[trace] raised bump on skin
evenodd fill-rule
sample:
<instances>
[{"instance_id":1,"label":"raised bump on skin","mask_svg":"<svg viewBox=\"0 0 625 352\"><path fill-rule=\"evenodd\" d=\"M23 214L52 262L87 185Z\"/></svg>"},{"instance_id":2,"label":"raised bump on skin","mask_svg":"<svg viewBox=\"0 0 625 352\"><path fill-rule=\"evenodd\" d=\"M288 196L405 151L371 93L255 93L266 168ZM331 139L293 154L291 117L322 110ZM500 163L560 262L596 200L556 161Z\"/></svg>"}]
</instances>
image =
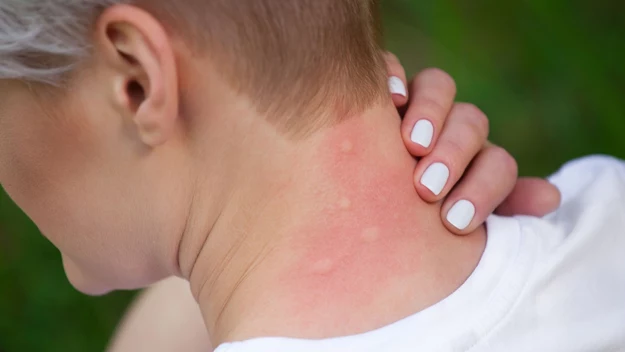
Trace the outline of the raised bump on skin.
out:
<instances>
[{"instance_id":1,"label":"raised bump on skin","mask_svg":"<svg viewBox=\"0 0 625 352\"><path fill-rule=\"evenodd\" d=\"M353 149L353 144L351 141L347 140L341 144L341 151L345 153L351 152Z\"/></svg>"},{"instance_id":2,"label":"raised bump on skin","mask_svg":"<svg viewBox=\"0 0 625 352\"><path fill-rule=\"evenodd\" d=\"M314 264L312 268L312 272L315 274L321 275L329 273L333 268L333 261L327 258L325 259L320 260Z\"/></svg>"},{"instance_id":3,"label":"raised bump on skin","mask_svg":"<svg viewBox=\"0 0 625 352\"><path fill-rule=\"evenodd\" d=\"M373 242L377 240L379 238L380 234L380 230L376 227L371 227L373 228L368 228L364 230L363 231L361 237L365 242Z\"/></svg>"},{"instance_id":4,"label":"raised bump on skin","mask_svg":"<svg viewBox=\"0 0 625 352\"><path fill-rule=\"evenodd\" d=\"M339 207L342 209L348 209L351 207L351 203L350 199L346 197L342 197L339 202Z\"/></svg>"}]
</instances>

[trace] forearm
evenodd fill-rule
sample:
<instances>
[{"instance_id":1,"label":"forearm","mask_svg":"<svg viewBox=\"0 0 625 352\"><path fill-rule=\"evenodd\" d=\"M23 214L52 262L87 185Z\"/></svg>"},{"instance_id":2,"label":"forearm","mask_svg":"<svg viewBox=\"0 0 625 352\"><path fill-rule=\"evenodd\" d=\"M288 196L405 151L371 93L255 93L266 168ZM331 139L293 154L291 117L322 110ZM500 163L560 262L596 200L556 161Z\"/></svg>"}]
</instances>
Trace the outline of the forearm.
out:
<instances>
[{"instance_id":1,"label":"forearm","mask_svg":"<svg viewBox=\"0 0 625 352\"><path fill-rule=\"evenodd\" d=\"M139 351L162 352L180 351L199 352L212 351L212 347L198 306L191 294L188 282L178 278L170 278L155 285L143 292L132 305L118 329L109 347L108 352L131 352Z\"/></svg>"}]
</instances>

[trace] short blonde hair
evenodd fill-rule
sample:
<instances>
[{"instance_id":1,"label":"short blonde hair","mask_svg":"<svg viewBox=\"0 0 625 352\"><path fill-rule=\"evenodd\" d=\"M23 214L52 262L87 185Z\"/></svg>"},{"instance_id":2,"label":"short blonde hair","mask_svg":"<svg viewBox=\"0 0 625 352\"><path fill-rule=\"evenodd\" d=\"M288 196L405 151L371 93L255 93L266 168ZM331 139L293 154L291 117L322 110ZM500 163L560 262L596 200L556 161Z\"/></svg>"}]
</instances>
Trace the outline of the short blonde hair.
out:
<instances>
[{"instance_id":1,"label":"short blonde hair","mask_svg":"<svg viewBox=\"0 0 625 352\"><path fill-rule=\"evenodd\" d=\"M167 29L180 35L196 48L209 54L235 89L250 98L260 112L279 128L290 133L301 134L336 120L335 116L347 117L370 106L386 94L386 71L379 42L376 0L84 0L0 0L0 79L5 78L56 84L82 60L89 56L89 32L101 11L114 4L123 3L136 5L151 13L165 25Z\"/></svg>"}]
</instances>

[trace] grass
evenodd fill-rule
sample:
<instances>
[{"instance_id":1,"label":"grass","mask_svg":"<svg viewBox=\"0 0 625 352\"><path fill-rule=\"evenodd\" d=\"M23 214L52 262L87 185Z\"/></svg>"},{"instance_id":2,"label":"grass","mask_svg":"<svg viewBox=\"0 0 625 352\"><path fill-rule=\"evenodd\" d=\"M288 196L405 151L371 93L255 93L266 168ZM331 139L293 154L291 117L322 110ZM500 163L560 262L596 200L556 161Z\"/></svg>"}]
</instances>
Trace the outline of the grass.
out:
<instances>
[{"instance_id":1,"label":"grass","mask_svg":"<svg viewBox=\"0 0 625 352\"><path fill-rule=\"evenodd\" d=\"M492 140L508 149L519 161L522 175L547 175L567 160L591 153L605 153L625 158L625 144L622 136L625 132L625 21L621 20L625 9L624 1L530 0L511 2L444 0L437 1L387 0L384 9L387 47L398 54L410 74L429 66L441 67L455 76L459 89L459 99L478 104L492 120ZM117 293L101 298L86 297L72 290L63 274L59 254L5 195L0 193L0 352L59 351L69 352L102 350L133 293Z\"/></svg>"}]
</instances>

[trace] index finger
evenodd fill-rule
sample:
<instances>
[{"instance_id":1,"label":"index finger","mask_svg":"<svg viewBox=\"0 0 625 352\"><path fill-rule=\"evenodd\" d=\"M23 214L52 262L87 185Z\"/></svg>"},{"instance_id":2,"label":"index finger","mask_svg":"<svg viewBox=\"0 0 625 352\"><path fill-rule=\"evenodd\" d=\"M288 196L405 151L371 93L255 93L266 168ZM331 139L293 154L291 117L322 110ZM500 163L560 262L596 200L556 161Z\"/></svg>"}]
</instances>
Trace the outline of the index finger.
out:
<instances>
[{"instance_id":1,"label":"index finger","mask_svg":"<svg viewBox=\"0 0 625 352\"><path fill-rule=\"evenodd\" d=\"M456 85L453 79L446 73L439 69L432 68L425 70L418 74L411 86L411 95L409 105L402 124L402 137L409 152L414 156L419 157L427 155L435 144L449 114L453 106L456 94Z\"/></svg>"}]
</instances>

